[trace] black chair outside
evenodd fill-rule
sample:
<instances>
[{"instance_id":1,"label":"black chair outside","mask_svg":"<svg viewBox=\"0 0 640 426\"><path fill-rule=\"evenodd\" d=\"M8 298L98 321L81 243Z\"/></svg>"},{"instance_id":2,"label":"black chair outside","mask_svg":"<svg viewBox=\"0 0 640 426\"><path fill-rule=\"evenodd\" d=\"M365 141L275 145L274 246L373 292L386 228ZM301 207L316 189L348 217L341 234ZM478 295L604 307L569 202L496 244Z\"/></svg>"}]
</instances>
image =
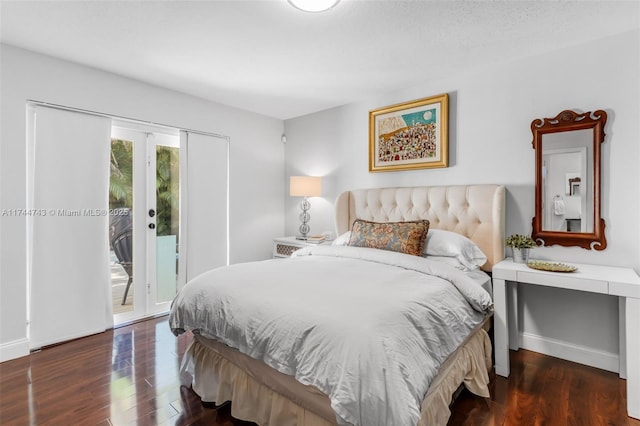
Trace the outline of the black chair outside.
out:
<instances>
[{"instance_id":1,"label":"black chair outside","mask_svg":"<svg viewBox=\"0 0 640 426\"><path fill-rule=\"evenodd\" d=\"M111 246L118 261L128 275L128 279L121 305L125 305L127 297L133 278L133 254L132 231L131 209L127 208L120 208L114 210L110 219L110 228L109 232Z\"/></svg>"},{"instance_id":2,"label":"black chair outside","mask_svg":"<svg viewBox=\"0 0 640 426\"><path fill-rule=\"evenodd\" d=\"M132 253L132 230L130 229L116 237L112 244L114 252L120 264L128 275L128 279L121 305L125 305L129 289L132 283L133 274Z\"/></svg>"},{"instance_id":3,"label":"black chair outside","mask_svg":"<svg viewBox=\"0 0 640 426\"><path fill-rule=\"evenodd\" d=\"M113 242L117 236L126 231L132 229L132 220L131 209L123 207L124 208L117 208L112 210L110 218L109 239L111 246L113 246Z\"/></svg>"}]
</instances>

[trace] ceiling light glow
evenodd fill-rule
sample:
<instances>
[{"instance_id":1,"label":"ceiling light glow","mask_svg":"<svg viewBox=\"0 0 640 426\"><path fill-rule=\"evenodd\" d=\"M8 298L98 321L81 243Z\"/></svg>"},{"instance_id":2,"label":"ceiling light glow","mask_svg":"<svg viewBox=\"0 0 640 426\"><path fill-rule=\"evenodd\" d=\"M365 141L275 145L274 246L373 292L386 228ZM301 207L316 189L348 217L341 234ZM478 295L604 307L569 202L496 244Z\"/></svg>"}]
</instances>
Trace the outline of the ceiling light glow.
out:
<instances>
[{"instance_id":1,"label":"ceiling light glow","mask_svg":"<svg viewBox=\"0 0 640 426\"><path fill-rule=\"evenodd\" d=\"M300 10L307 12L322 12L330 9L334 7L340 0L287 0L291 5Z\"/></svg>"}]
</instances>

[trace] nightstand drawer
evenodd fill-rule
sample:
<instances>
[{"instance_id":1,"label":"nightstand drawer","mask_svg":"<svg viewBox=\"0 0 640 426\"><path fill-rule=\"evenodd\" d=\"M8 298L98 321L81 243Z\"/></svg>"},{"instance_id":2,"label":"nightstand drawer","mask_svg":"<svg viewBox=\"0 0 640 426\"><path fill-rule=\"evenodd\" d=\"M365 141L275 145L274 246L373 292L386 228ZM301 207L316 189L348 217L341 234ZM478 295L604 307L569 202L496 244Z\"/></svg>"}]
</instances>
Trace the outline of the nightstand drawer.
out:
<instances>
[{"instance_id":1,"label":"nightstand drawer","mask_svg":"<svg viewBox=\"0 0 640 426\"><path fill-rule=\"evenodd\" d=\"M274 248L274 254L273 252L274 257L290 257L292 253L302 248L302 246L292 245L287 243L276 242Z\"/></svg>"},{"instance_id":2,"label":"nightstand drawer","mask_svg":"<svg viewBox=\"0 0 640 426\"><path fill-rule=\"evenodd\" d=\"M300 240L293 236L288 237L281 237L273 239L273 258L284 258L289 257L296 251L304 247L311 246L315 246L322 243L316 242L312 242L305 240Z\"/></svg>"}]
</instances>

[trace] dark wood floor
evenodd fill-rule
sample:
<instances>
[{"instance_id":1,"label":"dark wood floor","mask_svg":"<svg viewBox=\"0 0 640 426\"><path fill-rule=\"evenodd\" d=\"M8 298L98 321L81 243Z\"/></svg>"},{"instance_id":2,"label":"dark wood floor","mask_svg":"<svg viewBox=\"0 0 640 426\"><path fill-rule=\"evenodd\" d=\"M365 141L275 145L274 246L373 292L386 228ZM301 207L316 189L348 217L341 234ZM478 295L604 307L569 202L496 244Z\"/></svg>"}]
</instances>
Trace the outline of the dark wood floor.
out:
<instances>
[{"instance_id":1,"label":"dark wood floor","mask_svg":"<svg viewBox=\"0 0 640 426\"><path fill-rule=\"evenodd\" d=\"M178 372L180 359L189 342L190 336L174 337L169 331L167 317L142 322L46 349L26 357L0 364L0 425L251 425L231 418L229 404L216 408L203 406L192 390L180 386ZM453 406L450 425L617 425L640 426L640 421L626 417L625 382L615 374L522 350L511 353L512 373L509 379L494 377L491 383L491 399L489 403L466 392L462 393Z\"/></svg>"}]
</instances>

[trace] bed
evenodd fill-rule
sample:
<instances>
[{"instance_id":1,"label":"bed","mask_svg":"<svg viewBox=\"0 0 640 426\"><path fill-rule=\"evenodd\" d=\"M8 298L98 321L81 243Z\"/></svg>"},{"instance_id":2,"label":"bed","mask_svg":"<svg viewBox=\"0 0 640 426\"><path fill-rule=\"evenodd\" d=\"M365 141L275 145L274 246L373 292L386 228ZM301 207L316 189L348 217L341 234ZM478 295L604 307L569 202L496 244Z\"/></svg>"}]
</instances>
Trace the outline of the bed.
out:
<instances>
[{"instance_id":1,"label":"bed","mask_svg":"<svg viewBox=\"0 0 640 426\"><path fill-rule=\"evenodd\" d=\"M192 330L195 338L185 354L181 369L186 382L204 401L219 404L232 400L232 416L264 425L325 425L345 424L380 425L391 424L446 425L453 393L462 385L481 397L488 397L488 372L491 367L491 345L487 332L492 314L490 279L486 273L504 257L504 218L505 188L499 185L442 186L363 189L343 192L336 200L336 228L339 236L333 244L301 249L290 258L233 265L204 273L187 284L173 301L169 323L175 335ZM396 236L417 235L426 226L423 244L417 248L403 240L401 249ZM385 232L399 232L384 241ZM371 245L372 235L380 235L379 240Z\"/></svg>"}]
</instances>

